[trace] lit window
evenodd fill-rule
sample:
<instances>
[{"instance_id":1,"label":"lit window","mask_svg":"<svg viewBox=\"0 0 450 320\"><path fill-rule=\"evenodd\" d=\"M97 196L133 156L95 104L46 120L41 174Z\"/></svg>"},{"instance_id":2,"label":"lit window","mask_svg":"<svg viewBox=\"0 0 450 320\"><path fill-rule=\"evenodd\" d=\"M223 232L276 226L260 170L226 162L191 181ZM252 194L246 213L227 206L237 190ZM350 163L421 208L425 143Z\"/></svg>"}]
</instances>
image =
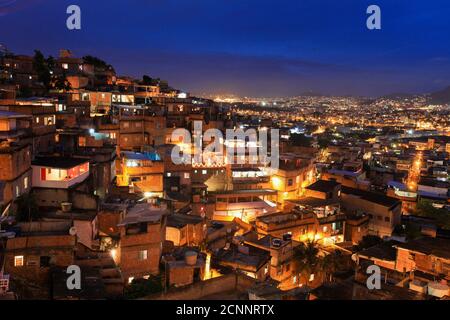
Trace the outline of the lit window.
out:
<instances>
[{"instance_id":1,"label":"lit window","mask_svg":"<svg viewBox=\"0 0 450 320\"><path fill-rule=\"evenodd\" d=\"M184 174L184 178L186 179L190 179L190 173L186 172Z\"/></svg>"},{"instance_id":2,"label":"lit window","mask_svg":"<svg viewBox=\"0 0 450 320\"><path fill-rule=\"evenodd\" d=\"M323 228L323 232L327 232L328 228L329 227L325 226Z\"/></svg>"},{"instance_id":3,"label":"lit window","mask_svg":"<svg viewBox=\"0 0 450 320\"><path fill-rule=\"evenodd\" d=\"M207 174L207 170L202 170L202 174L205 174L203 175Z\"/></svg>"},{"instance_id":4,"label":"lit window","mask_svg":"<svg viewBox=\"0 0 450 320\"><path fill-rule=\"evenodd\" d=\"M36 123L39 123L40 121L39 117L36 117Z\"/></svg>"},{"instance_id":5,"label":"lit window","mask_svg":"<svg viewBox=\"0 0 450 320\"><path fill-rule=\"evenodd\" d=\"M128 279L128 283L131 284L133 282L134 278L135 277L129 277Z\"/></svg>"},{"instance_id":6,"label":"lit window","mask_svg":"<svg viewBox=\"0 0 450 320\"><path fill-rule=\"evenodd\" d=\"M62 66L63 69L67 70L69 67L67 63L63 63Z\"/></svg>"},{"instance_id":7,"label":"lit window","mask_svg":"<svg viewBox=\"0 0 450 320\"><path fill-rule=\"evenodd\" d=\"M312 281L314 281L314 277L315 279L314 274L311 274L309 278L310 283Z\"/></svg>"},{"instance_id":8,"label":"lit window","mask_svg":"<svg viewBox=\"0 0 450 320\"><path fill-rule=\"evenodd\" d=\"M24 265L24 256L15 256L14 259L14 266L16 267L20 267Z\"/></svg>"},{"instance_id":9,"label":"lit window","mask_svg":"<svg viewBox=\"0 0 450 320\"><path fill-rule=\"evenodd\" d=\"M141 250L140 252L139 250L138 259L141 260L147 260L147 252L148 254L147 250Z\"/></svg>"},{"instance_id":10,"label":"lit window","mask_svg":"<svg viewBox=\"0 0 450 320\"><path fill-rule=\"evenodd\" d=\"M24 177L24 189L28 189L28 177Z\"/></svg>"},{"instance_id":11,"label":"lit window","mask_svg":"<svg viewBox=\"0 0 450 320\"><path fill-rule=\"evenodd\" d=\"M171 173L169 171L167 174L167 177L171 177Z\"/></svg>"},{"instance_id":12,"label":"lit window","mask_svg":"<svg viewBox=\"0 0 450 320\"><path fill-rule=\"evenodd\" d=\"M16 186L15 190L16 188L16 196L17 198L20 194L20 190L19 186Z\"/></svg>"}]
</instances>

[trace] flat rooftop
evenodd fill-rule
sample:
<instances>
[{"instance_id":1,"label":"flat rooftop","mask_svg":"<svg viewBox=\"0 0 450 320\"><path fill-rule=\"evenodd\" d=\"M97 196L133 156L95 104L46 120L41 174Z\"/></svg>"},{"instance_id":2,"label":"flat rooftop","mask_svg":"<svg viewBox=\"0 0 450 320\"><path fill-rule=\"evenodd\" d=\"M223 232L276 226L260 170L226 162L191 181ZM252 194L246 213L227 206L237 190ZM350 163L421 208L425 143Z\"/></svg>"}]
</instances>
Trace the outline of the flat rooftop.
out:
<instances>
[{"instance_id":1,"label":"flat rooftop","mask_svg":"<svg viewBox=\"0 0 450 320\"><path fill-rule=\"evenodd\" d=\"M396 247L422 253L428 255L433 255L439 257L445 258L446 259L450 259L450 239L438 238L433 238L426 237L414 240L405 243L400 243L396 245Z\"/></svg>"},{"instance_id":2,"label":"flat rooftop","mask_svg":"<svg viewBox=\"0 0 450 320\"><path fill-rule=\"evenodd\" d=\"M328 192L333 190L336 186L340 185L340 183L334 181L328 180L319 180L307 187L305 188L308 190L310 190L322 192Z\"/></svg>"},{"instance_id":3,"label":"flat rooftop","mask_svg":"<svg viewBox=\"0 0 450 320\"><path fill-rule=\"evenodd\" d=\"M359 197L360 198L364 200L378 204L382 206L389 207L391 207L401 203L398 199L381 194L373 192L342 186L341 190L341 194L348 194Z\"/></svg>"},{"instance_id":4,"label":"flat rooftop","mask_svg":"<svg viewBox=\"0 0 450 320\"><path fill-rule=\"evenodd\" d=\"M32 165L36 166L40 166L53 168L68 169L75 167L84 163L89 162L89 159L83 158L79 158L57 157L52 157L48 156L50 157L37 157L33 162L32 160Z\"/></svg>"},{"instance_id":5,"label":"flat rooftop","mask_svg":"<svg viewBox=\"0 0 450 320\"><path fill-rule=\"evenodd\" d=\"M199 216L183 214L172 214L167 216L167 226L171 227L180 228L181 228L189 224L198 224L202 222L203 218Z\"/></svg>"}]
</instances>

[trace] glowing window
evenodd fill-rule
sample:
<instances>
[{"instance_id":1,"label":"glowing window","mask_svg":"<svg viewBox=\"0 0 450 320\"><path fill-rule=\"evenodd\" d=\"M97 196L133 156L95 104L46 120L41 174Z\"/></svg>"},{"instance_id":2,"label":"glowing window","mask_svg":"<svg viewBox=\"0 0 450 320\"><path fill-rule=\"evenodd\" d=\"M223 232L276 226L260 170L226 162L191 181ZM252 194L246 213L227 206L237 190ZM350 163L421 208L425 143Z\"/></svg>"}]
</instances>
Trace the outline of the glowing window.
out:
<instances>
[{"instance_id":1,"label":"glowing window","mask_svg":"<svg viewBox=\"0 0 450 320\"><path fill-rule=\"evenodd\" d=\"M20 267L24 265L24 256L15 256L14 259L14 266L16 267Z\"/></svg>"},{"instance_id":2,"label":"glowing window","mask_svg":"<svg viewBox=\"0 0 450 320\"><path fill-rule=\"evenodd\" d=\"M148 251L146 250L141 250L140 252L139 250L138 259L141 260L147 260L148 255Z\"/></svg>"}]
</instances>

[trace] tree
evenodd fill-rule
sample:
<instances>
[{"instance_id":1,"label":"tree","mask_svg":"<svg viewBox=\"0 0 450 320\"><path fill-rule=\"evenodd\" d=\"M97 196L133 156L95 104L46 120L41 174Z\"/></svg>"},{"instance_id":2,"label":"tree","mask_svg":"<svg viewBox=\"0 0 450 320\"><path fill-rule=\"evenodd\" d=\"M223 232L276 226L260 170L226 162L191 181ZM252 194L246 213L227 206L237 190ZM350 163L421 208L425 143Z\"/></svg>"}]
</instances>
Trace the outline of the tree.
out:
<instances>
[{"instance_id":1,"label":"tree","mask_svg":"<svg viewBox=\"0 0 450 320\"><path fill-rule=\"evenodd\" d=\"M315 274L320 271L321 267L321 260L319 256L318 257L319 250L317 246L317 242L309 239L306 243L302 243L294 249L294 268L295 272L299 275L299 279L303 275L307 281L307 285L309 285L311 276L313 274Z\"/></svg>"},{"instance_id":2,"label":"tree","mask_svg":"<svg viewBox=\"0 0 450 320\"><path fill-rule=\"evenodd\" d=\"M47 92L50 88L51 83L52 79L47 59L44 56L41 51L37 50L35 50L35 54L33 58L33 68L36 73L37 73L38 79L43 85Z\"/></svg>"},{"instance_id":3,"label":"tree","mask_svg":"<svg viewBox=\"0 0 450 320\"><path fill-rule=\"evenodd\" d=\"M444 229L450 230L450 212L443 208L436 208L431 201L423 199L418 202L415 213L416 215L433 219L435 220L438 226Z\"/></svg>"},{"instance_id":4,"label":"tree","mask_svg":"<svg viewBox=\"0 0 450 320\"><path fill-rule=\"evenodd\" d=\"M94 66L94 68L105 71L108 70L114 71L114 69L111 65L107 63L103 60L99 58L89 55L83 57L83 61L87 64L90 64Z\"/></svg>"},{"instance_id":5,"label":"tree","mask_svg":"<svg viewBox=\"0 0 450 320\"><path fill-rule=\"evenodd\" d=\"M72 89L70 82L68 81L65 73L63 73L63 74L56 77L55 79L53 88L57 90L59 90L68 91Z\"/></svg>"},{"instance_id":6,"label":"tree","mask_svg":"<svg viewBox=\"0 0 450 320\"><path fill-rule=\"evenodd\" d=\"M345 264L344 258L345 260L345 258L340 251L333 251L333 252L327 255L322 259L321 264L321 268L322 270L325 274L325 278L331 282L334 280L333 275L335 273L343 268Z\"/></svg>"},{"instance_id":7,"label":"tree","mask_svg":"<svg viewBox=\"0 0 450 320\"><path fill-rule=\"evenodd\" d=\"M356 247L356 250L359 251L372 247L379 244L383 243L383 241L380 237L373 235L367 235L362 238L362 239L358 244Z\"/></svg>"},{"instance_id":8,"label":"tree","mask_svg":"<svg viewBox=\"0 0 450 320\"><path fill-rule=\"evenodd\" d=\"M16 199L17 208L17 212L16 216L17 220L23 222L27 222L39 219L40 217L39 209L35 197L32 193L27 193L22 195Z\"/></svg>"},{"instance_id":9,"label":"tree","mask_svg":"<svg viewBox=\"0 0 450 320\"><path fill-rule=\"evenodd\" d=\"M295 146L307 147L311 147L312 138L309 138L304 135L305 134L292 134L290 137L290 142Z\"/></svg>"},{"instance_id":10,"label":"tree","mask_svg":"<svg viewBox=\"0 0 450 320\"><path fill-rule=\"evenodd\" d=\"M125 299L135 299L147 296L153 294L157 293L162 292L163 288L162 281L162 277L150 276L149 279L134 279L130 286L126 287L125 292Z\"/></svg>"}]
</instances>

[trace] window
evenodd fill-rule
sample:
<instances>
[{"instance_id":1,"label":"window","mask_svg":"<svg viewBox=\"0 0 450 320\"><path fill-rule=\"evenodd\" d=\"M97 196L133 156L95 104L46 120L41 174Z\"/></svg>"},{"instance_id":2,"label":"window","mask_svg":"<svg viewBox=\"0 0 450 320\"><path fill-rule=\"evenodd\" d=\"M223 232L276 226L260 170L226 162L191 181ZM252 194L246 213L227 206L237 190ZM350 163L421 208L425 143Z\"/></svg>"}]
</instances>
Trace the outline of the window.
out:
<instances>
[{"instance_id":1,"label":"window","mask_svg":"<svg viewBox=\"0 0 450 320\"><path fill-rule=\"evenodd\" d=\"M141 250L140 252L139 250L138 259L141 260L146 260L147 258L147 250Z\"/></svg>"},{"instance_id":2,"label":"window","mask_svg":"<svg viewBox=\"0 0 450 320\"><path fill-rule=\"evenodd\" d=\"M323 232L327 232L328 231L328 227L326 226L323 227Z\"/></svg>"},{"instance_id":3,"label":"window","mask_svg":"<svg viewBox=\"0 0 450 320\"><path fill-rule=\"evenodd\" d=\"M36 117L36 123L39 123L40 121L39 117Z\"/></svg>"},{"instance_id":4,"label":"window","mask_svg":"<svg viewBox=\"0 0 450 320\"><path fill-rule=\"evenodd\" d=\"M69 67L67 63L63 63L62 66L63 69L67 70Z\"/></svg>"},{"instance_id":5,"label":"window","mask_svg":"<svg viewBox=\"0 0 450 320\"><path fill-rule=\"evenodd\" d=\"M293 179L288 179L288 186L292 186L293 184Z\"/></svg>"},{"instance_id":6,"label":"window","mask_svg":"<svg viewBox=\"0 0 450 320\"><path fill-rule=\"evenodd\" d=\"M15 190L16 192L16 196L17 198L20 194L20 190L19 186L16 186Z\"/></svg>"},{"instance_id":7,"label":"window","mask_svg":"<svg viewBox=\"0 0 450 320\"><path fill-rule=\"evenodd\" d=\"M207 174L207 170L202 170L202 174L205 175Z\"/></svg>"},{"instance_id":8,"label":"window","mask_svg":"<svg viewBox=\"0 0 450 320\"><path fill-rule=\"evenodd\" d=\"M41 256L40 259L40 267L49 267L50 265L50 259L52 259L48 256Z\"/></svg>"},{"instance_id":9,"label":"window","mask_svg":"<svg viewBox=\"0 0 450 320\"><path fill-rule=\"evenodd\" d=\"M28 182L28 177L25 177L24 180L24 189L28 189L28 184L29 180Z\"/></svg>"},{"instance_id":10,"label":"window","mask_svg":"<svg viewBox=\"0 0 450 320\"><path fill-rule=\"evenodd\" d=\"M123 127L125 128L129 128L129 122L123 122Z\"/></svg>"},{"instance_id":11,"label":"window","mask_svg":"<svg viewBox=\"0 0 450 320\"><path fill-rule=\"evenodd\" d=\"M186 172L184 174L184 178L186 179L190 179L190 173Z\"/></svg>"},{"instance_id":12,"label":"window","mask_svg":"<svg viewBox=\"0 0 450 320\"><path fill-rule=\"evenodd\" d=\"M390 217L385 217L385 222L390 222Z\"/></svg>"},{"instance_id":13,"label":"window","mask_svg":"<svg viewBox=\"0 0 450 320\"><path fill-rule=\"evenodd\" d=\"M133 282L134 278L135 277L129 277L128 280L128 284L131 284Z\"/></svg>"},{"instance_id":14,"label":"window","mask_svg":"<svg viewBox=\"0 0 450 320\"><path fill-rule=\"evenodd\" d=\"M315 274L311 274L309 278L310 283L312 281L314 281L315 276L313 275Z\"/></svg>"},{"instance_id":15,"label":"window","mask_svg":"<svg viewBox=\"0 0 450 320\"><path fill-rule=\"evenodd\" d=\"M24 264L24 256L15 256L14 259L14 266L17 267L22 267Z\"/></svg>"}]
</instances>

